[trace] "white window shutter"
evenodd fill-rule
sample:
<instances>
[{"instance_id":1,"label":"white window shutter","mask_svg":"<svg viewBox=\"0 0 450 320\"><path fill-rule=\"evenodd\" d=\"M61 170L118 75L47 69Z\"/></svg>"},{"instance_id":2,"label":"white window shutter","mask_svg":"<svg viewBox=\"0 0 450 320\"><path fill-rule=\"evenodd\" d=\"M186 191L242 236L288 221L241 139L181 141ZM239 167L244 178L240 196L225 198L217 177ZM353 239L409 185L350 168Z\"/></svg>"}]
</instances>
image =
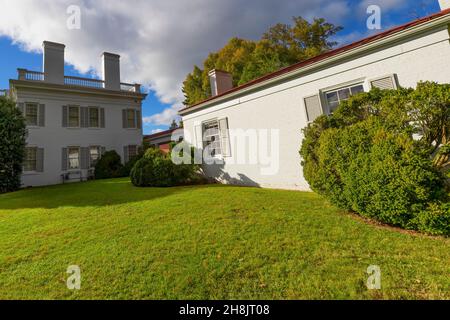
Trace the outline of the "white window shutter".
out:
<instances>
[{"instance_id":1,"label":"white window shutter","mask_svg":"<svg viewBox=\"0 0 450 320\"><path fill-rule=\"evenodd\" d=\"M203 127L202 125L198 125L194 127L195 133L195 145L197 149L203 149Z\"/></svg>"},{"instance_id":2,"label":"white window shutter","mask_svg":"<svg viewBox=\"0 0 450 320\"><path fill-rule=\"evenodd\" d=\"M62 109L62 126L64 127L68 127L68 106L63 106Z\"/></svg>"},{"instance_id":3,"label":"white window shutter","mask_svg":"<svg viewBox=\"0 0 450 320\"><path fill-rule=\"evenodd\" d=\"M217 121L219 122L219 126L220 138L221 142L222 156L226 157L230 157L231 155L231 149L230 136L229 131L228 118L224 118Z\"/></svg>"},{"instance_id":4,"label":"white window shutter","mask_svg":"<svg viewBox=\"0 0 450 320\"><path fill-rule=\"evenodd\" d=\"M44 172L44 149L42 148L37 148L36 153L36 172L40 172L40 173Z\"/></svg>"},{"instance_id":5,"label":"white window shutter","mask_svg":"<svg viewBox=\"0 0 450 320\"><path fill-rule=\"evenodd\" d=\"M62 148L62 171L67 171L68 169L68 149L66 148Z\"/></svg>"},{"instance_id":6,"label":"white window shutter","mask_svg":"<svg viewBox=\"0 0 450 320\"><path fill-rule=\"evenodd\" d=\"M370 81L371 87L374 88L378 88L382 90L393 90L397 89L397 86L396 79L395 75L391 75L384 77L380 78Z\"/></svg>"},{"instance_id":7,"label":"white window shutter","mask_svg":"<svg viewBox=\"0 0 450 320\"><path fill-rule=\"evenodd\" d=\"M39 127L45 127L45 105L43 104L39 104Z\"/></svg>"},{"instance_id":8,"label":"white window shutter","mask_svg":"<svg viewBox=\"0 0 450 320\"><path fill-rule=\"evenodd\" d=\"M307 116L307 121L312 122L317 118L323 114L322 106L321 105L320 97L318 94L313 96L305 98L304 100Z\"/></svg>"}]
</instances>

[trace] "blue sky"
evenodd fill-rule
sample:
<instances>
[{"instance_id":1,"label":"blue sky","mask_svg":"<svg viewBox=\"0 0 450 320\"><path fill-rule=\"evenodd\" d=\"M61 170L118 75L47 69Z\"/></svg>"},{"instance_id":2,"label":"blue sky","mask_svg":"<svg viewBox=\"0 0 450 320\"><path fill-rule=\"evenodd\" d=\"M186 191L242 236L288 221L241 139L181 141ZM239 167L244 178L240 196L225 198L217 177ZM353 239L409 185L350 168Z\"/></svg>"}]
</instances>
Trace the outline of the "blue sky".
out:
<instances>
[{"instance_id":1,"label":"blue sky","mask_svg":"<svg viewBox=\"0 0 450 320\"><path fill-rule=\"evenodd\" d=\"M151 88L149 95L144 104L143 115L146 119L144 131L150 133L167 128L170 119L174 117L182 99L181 83L186 73L190 71L194 64L200 64L210 51L217 50L232 36L237 36L256 39L275 22L290 23L290 16L303 14L306 18L325 16L330 21L345 28L336 38L342 44L349 43L370 34L366 26L365 4L378 3L382 10L382 29L386 29L439 11L438 0L413 1L393 0L354 1L338 1L339 5L322 10L316 6L307 11L292 11L287 4L294 6L290 1L286 1L286 12L281 14L276 18L270 17L271 5L283 6L284 2L264 0L268 12L262 11L255 20L259 23L230 23L237 26L224 31L220 27L215 35L213 26L207 34L211 39L207 44L194 28L191 38L188 30L176 24L180 16L171 8L160 8L160 15L165 15L162 23L166 29L158 29L157 22L149 30L158 30L157 35L161 34L161 30L169 29L172 34L181 28L186 33L182 39L188 39L185 44L176 43L171 47L165 48L167 39L160 40L156 37L148 37L148 46L139 52L139 57L135 58L136 52L130 51L120 43L110 46L116 39L108 42L96 51L92 50L86 39L92 38L91 33L81 31L77 34L62 32L55 34L46 31L44 21L38 31L33 27L22 24L10 26L13 22L0 22L0 89L9 88L8 79L17 78L17 67L40 71L42 67L42 56L37 46L44 40L57 41L68 44L75 38L77 44L86 47L85 52L69 52L68 57L71 64L66 65L66 74L70 75L85 76L98 66L101 50L110 51L111 49L122 54L122 64L136 60L136 72L127 67L125 80L141 82ZM104 9L96 7L97 3L86 0L79 3L89 9L88 13L97 15ZM198 23L204 23L203 28L208 28L208 24L215 25L215 21L207 21L203 16L195 17L191 20L198 19ZM144 16L137 26L141 37L147 25L147 21ZM9 1L3 14L8 13L8 6L15 6ZM161 48L158 56L151 51ZM125 24L127 17L120 16ZM230 13L236 9L226 8ZM105 19L114 12L109 11ZM10 7L12 16L15 8ZM107 41L104 35L100 39ZM243 19L237 15L236 19ZM170 26L172 19L174 26ZM84 63L77 63L78 59ZM91 41L97 42L94 37ZM303 8L308 8L306 3ZM132 75L136 74L136 80Z\"/></svg>"}]
</instances>

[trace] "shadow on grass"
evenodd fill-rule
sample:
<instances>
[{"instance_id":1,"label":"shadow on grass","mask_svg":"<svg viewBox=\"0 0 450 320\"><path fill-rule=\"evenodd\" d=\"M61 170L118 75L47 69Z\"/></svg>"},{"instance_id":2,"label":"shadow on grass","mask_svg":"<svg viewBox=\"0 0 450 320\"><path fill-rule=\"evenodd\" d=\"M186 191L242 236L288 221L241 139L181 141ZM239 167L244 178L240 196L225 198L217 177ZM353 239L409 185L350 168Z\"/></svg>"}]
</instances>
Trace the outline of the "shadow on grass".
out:
<instances>
[{"instance_id":1,"label":"shadow on grass","mask_svg":"<svg viewBox=\"0 0 450 320\"><path fill-rule=\"evenodd\" d=\"M51 209L65 207L102 207L153 200L188 191L194 187L154 188L142 188L134 187L128 179L114 179L112 180L103 180L54 186L25 189L17 192L0 195L0 210L39 209ZM209 186L195 186L195 188L205 188Z\"/></svg>"}]
</instances>

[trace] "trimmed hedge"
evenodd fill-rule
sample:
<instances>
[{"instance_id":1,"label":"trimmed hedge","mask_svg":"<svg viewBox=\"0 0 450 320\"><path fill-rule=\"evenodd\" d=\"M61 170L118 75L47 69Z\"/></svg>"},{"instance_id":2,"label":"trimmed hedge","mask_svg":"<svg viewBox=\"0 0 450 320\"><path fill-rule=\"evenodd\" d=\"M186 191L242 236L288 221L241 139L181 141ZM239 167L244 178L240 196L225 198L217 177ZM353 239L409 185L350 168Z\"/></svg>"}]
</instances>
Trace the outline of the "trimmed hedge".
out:
<instances>
[{"instance_id":1,"label":"trimmed hedge","mask_svg":"<svg viewBox=\"0 0 450 320\"><path fill-rule=\"evenodd\" d=\"M95 168L95 179L106 179L124 177L124 167L121 161L121 157L117 152L113 150L114 151L109 151L105 152L97 162Z\"/></svg>"},{"instance_id":2,"label":"trimmed hedge","mask_svg":"<svg viewBox=\"0 0 450 320\"><path fill-rule=\"evenodd\" d=\"M313 190L323 195L337 206L392 225L439 235L450 235L450 214L445 176L448 172L448 159L445 152L450 140L450 85L440 85L433 83L420 83L416 90L406 89L387 91L374 90L353 97L349 100L342 103L333 115L320 117L304 130L305 136L300 153L303 159L304 176Z\"/></svg>"},{"instance_id":3,"label":"trimmed hedge","mask_svg":"<svg viewBox=\"0 0 450 320\"><path fill-rule=\"evenodd\" d=\"M26 133L27 135L25 120L22 114L16 106L15 102L6 97L0 97L0 193L11 192L20 188L21 184L21 176L26 144Z\"/></svg>"},{"instance_id":4,"label":"trimmed hedge","mask_svg":"<svg viewBox=\"0 0 450 320\"><path fill-rule=\"evenodd\" d=\"M173 163L170 154L164 154L161 150L153 148L148 149L143 157L137 161L131 172L131 180L134 185L140 187L169 187L190 184L196 179L197 166L189 164L185 164L177 165Z\"/></svg>"}]
</instances>

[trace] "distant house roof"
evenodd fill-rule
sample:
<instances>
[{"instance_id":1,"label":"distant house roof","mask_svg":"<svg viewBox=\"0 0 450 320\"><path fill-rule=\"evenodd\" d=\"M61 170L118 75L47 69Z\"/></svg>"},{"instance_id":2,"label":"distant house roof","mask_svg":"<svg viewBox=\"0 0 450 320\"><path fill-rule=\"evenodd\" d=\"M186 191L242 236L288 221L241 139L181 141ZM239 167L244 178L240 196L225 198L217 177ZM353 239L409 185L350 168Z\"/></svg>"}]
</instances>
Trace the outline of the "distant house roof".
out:
<instances>
[{"instance_id":1,"label":"distant house roof","mask_svg":"<svg viewBox=\"0 0 450 320\"><path fill-rule=\"evenodd\" d=\"M221 94L207 99L194 105L188 106L180 110L180 114L184 114L195 111L192 109L198 109L195 107L200 107L208 105L225 96L231 96L238 93L243 90L276 78L278 77L303 68L318 62L324 61L332 57L346 52L351 50L377 41L400 32L436 19L443 16L450 14L450 9L447 9L434 14L405 24L388 30L352 43L324 53L322 54L279 70L256 79L240 86L236 87Z\"/></svg>"},{"instance_id":2,"label":"distant house roof","mask_svg":"<svg viewBox=\"0 0 450 320\"><path fill-rule=\"evenodd\" d=\"M145 134L144 139L149 140L153 140L159 138L166 137L166 136L170 138L171 137L173 132L177 130L178 128L176 129L172 129L160 132L155 133L155 134L150 135L146 135Z\"/></svg>"}]
</instances>

